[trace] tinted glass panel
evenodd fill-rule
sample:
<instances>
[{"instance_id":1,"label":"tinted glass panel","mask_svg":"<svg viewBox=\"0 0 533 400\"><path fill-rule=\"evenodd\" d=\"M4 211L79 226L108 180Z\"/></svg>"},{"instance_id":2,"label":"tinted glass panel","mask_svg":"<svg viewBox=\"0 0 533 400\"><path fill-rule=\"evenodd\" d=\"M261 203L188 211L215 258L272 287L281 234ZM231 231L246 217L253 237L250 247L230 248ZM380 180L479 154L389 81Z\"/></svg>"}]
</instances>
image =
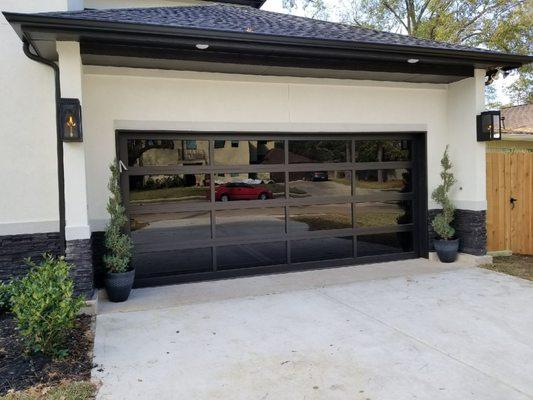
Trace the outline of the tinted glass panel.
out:
<instances>
[{"instance_id":1,"label":"tinted glass panel","mask_svg":"<svg viewBox=\"0 0 533 400\"><path fill-rule=\"evenodd\" d=\"M407 161L411 160L411 141L407 140L371 140L367 141L355 141L355 161L358 162Z\"/></svg>"},{"instance_id":2,"label":"tinted glass panel","mask_svg":"<svg viewBox=\"0 0 533 400\"><path fill-rule=\"evenodd\" d=\"M357 236L357 253L359 257L390 254L414 251L413 250L413 240L411 232L400 232L396 233L392 233L372 235Z\"/></svg>"},{"instance_id":3,"label":"tinted glass panel","mask_svg":"<svg viewBox=\"0 0 533 400\"><path fill-rule=\"evenodd\" d=\"M351 196L351 171L316 171L312 172L292 172L289 174L290 182L290 197L297 198L313 197L332 196Z\"/></svg>"},{"instance_id":4,"label":"tinted glass panel","mask_svg":"<svg viewBox=\"0 0 533 400\"><path fill-rule=\"evenodd\" d=\"M284 141L278 141L257 140L253 141L224 141L216 140L214 146L214 157L216 165L247 165L270 164L283 164L285 156L284 153Z\"/></svg>"},{"instance_id":5,"label":"tinted glass panel","mask_svg":"<svg viewBox=\"0 0 533 400\"><path fill-rule=\"evenodd\" d=\"M215 183L216 187L215 192L216 201L231 201L254 200L268 200L285 197L285 173L281 172L277 173L270 173L260 172L258 173L218 173L215 177Z\"/></svg>"},{"instance_id":6,"label":"tinted glass panel","mask_svg":"<svg viewBox=\"0 0 533 400\"><path fill-rule=\"evenodd\" d=\"M129 196L131 204L169 203L170 202L203 202L210 201L209 179L209 175L203 174L179 174L175 175L155 175L133 176L129 176L130 190Z\"/></svg>"},{"instance_id":7,"label":"tinted glass panel","mask_svg":"<svg viewBox=\"0 0 533 400\"><path fill-rule=\"evenodd\" d=\"M135 271L136 276L139 277L154 275L167 275L178 273L207 272L212 271L212 252L211 248L174 250L153 252L141 252L134 246L134 253L132 261Z\"/></svg>"},{"instance_id":8,"label":"tinted glass panel","mask_svg":"<svg viewBox=\"0 0 533 400\"><path fill-rule=\"evenodd\" d=\"M130 219L130 226L132 238L136 247L143 248L143 246L165 250L175 247L176 243L189 240L208 239L211 237L210 221L210 212L201 212L152 213L132 215Z\"/></svg>"},{"instance_id":9,"label":"tinted glass panel","mask_svg":"<svg viewBox=\"0 0 533 400\"><path fill-rule=\"evenodd\" d=\"M166 140L130 139L127 141L128 155L128 165L140 167L145 166L164 166L187 165L205 165L209 164L209 146L208 141L200 140Z\"/></svg>"},{"instance_id":10,"label":"tinted glass panel","mask_svg":"<svg viewBox=\"0 0 533 400\"><path fill-rule=\"evenodd\" d=\"M384 169L380 170L364 170L356 171L356 195L364 195L388 192L398 192L407 193L412 191L412 177L411 170L405 169Z\"/></svg>"},{"instance_id":11,"label":"tinted glass panel","mask_svg":"<svg viewBox=\"0 0 533 400\"><path fill-rule=\"evenodd\" d=\"M273 243L262 243L217 247L217 265L219 270L235 269L283 264L287 263L286 254L286 242L275 242Z\"/></svg>"},{"instance_id":12,"label":"tinted glass panel","mask_svg":"<svg viewBox=\"0 0 533 400\"><path fill-rule=\"evenodd\" d=\"M285 215L284 208L264 208L260 209L217 210L215 210L216 226L216 237L222 237L245 236L247 237L254 236L259 236L267 234L283 234L285 231Z\"/></svg>"},{"instance_id":13,"label":"tinted glass panel","mask_svg":"<svg viewBox=\"0 0 533 400\"><path fill-rule=\"evenodd\" d=\"M293 233L308 231L314 231L352 228L352 217L351 204L331 204L329 205L320 205L294 206L289 206L289 212L290 232Z\"/></svg>"},{"instance_id":14,"label":"tinted glass panel","mask_svg":"<svg viewBox=\"0 0 533 400\"><path fill-rule=\"evenodd\" d=\"M289 143L289 163L293 164L306 163L328 163L351 162L351 140L291 140Z\"/></svg>"},{"instance_id":15,"label":"tinted glass panel","mask_svg":"<svg viewBox=\"0 0 533 400\"><path fill-rule=\"evenodd\" d=\"M412 223L412 206L411 201L391 201L387 202L376 202L356 203L356 227L372 227L396 225L400 225Z\"/></svg>"},{"instance_id":16,"label":"tinted glass panel","mask_svg":"<svg viewBox=\"0 0 533 400\"><path fill-rule=\"evenodd\" d=\"M340 259L345 258L349 258L353 256L353 244L352 237L342 237L338 238L327 238L300 240L291 241L291 254L292 262L299 262L316 261Z\"/></svg>"}]
</instances>

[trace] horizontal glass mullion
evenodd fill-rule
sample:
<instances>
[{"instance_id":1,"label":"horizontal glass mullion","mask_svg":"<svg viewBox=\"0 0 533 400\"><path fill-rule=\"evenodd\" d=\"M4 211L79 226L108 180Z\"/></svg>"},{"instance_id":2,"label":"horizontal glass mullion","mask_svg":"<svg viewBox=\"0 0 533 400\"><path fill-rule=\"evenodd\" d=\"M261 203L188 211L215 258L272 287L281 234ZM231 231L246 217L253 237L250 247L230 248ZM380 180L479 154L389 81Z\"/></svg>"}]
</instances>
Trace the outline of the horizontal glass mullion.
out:
<instances>
[{"instance_id":1,"label":"horizontal glass mullion","mask_svg":"<svg viewBox=\"0 0 533 400\"><path fill-rule=\"evenodd\" d=\"M401 225L392 225L376 227L357 227L353 230L355 235L367 235L385 233L408 232L414 231L415 227L414 222L409 224Z\"/></svg>"},{"instance_id":2,"label":"horizontal glass mullion","mask_svg":"<svg viewBox=\"0 0 533 400\"><path fill-rule=\"evenodd\" d=\"M356 203L355 210L356 227L373 227L390 226L405 225L413 223L413 205L411 200L403 200L399 201L390 201L372 202Z\"/></svg>"},{"instance_id":3,"label":"horizontal glass mullion","mask_svg":"<svg viewBox=\"0 0 533 400\"><path fill-rule=\"evenodd\" d=\"M352 222L352 207L351 203L344 203L340 204L314 205L293 206L289 207L289 233L319 231L345 229L350 229L353 227Z\"/></svg>"},{"instance_id":4,"label":"horizontal glass mullion","mask_svg":"<svg viewBox=\"0 0 533 400\"><path fill-rule=\"evenodd\" d=\"M358 195L356 193L355 200L356 203L373 202L389 201L398 200L414 200L415 198L414 193L405 193L393 192L385 193L381 192L381 193Z\"/></svg>"},{"instance_id":5,"label":"horizontal glass mullion","mask_svg":"<svg viewBox=\"0 0 533 400\"><path fill-rule=\"evenodd\" d=\"M399 169L407 169L412 168L414 164L413 161L390 161L386 162L356 162L351 165L357 170L378 170Z\"/></svg>"},{"instance_id":6,"label":"horizontal glass mullion","mask_svg":"<svg viewBox=\"0 0 533 400\"><path fill-rule=\"evenodd\" d=\"M128 212L132 215L137 215L155 213L167 213L180 212L203 211L209 211L212 207L212 203L208 202L196 203L191 203L169 202L170 203L148 204L129 204L128 208Z\"/></svg>"},{"instance_id":7,"label":"horizontal glass mullion","mask_svg":"<svg viewBox=\"0 0 533 400\"><path fill-rule=\"evenodd\" d=\"M285 207L280 207L270 208L270 206L258 209L233 209L219 210L215 211L215 232L216 238L261 235L283 235L285 232Z\"/></svg>"}]
</instances>

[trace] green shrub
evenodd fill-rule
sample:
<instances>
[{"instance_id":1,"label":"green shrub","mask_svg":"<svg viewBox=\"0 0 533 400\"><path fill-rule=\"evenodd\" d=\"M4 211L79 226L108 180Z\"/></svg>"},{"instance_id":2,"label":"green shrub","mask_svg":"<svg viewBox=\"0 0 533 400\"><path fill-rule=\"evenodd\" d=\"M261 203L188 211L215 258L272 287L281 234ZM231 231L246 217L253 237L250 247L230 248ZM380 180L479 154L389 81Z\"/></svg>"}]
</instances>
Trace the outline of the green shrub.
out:
<instances>
[{"instance_id":1,"label":"green shrub","mask_svg":"<svg viewBox=\"0 0 533 400\"><path fill-rule=\"evenodd\" d=\"M0 283L0 314L7 312L11 310L12 290L12 284L8 284L1 282Z\"/></svg>"},{"instance_id":2,"label":"green shrub","mask_svg":"<svg viewBox=\"0 0 533 400\"><path fill-rule=\"evenodd\" d=\"M451 188L456 182L453 173L451 172L452 166L448 156L448 147L447 145L441 161L442 170L440 174L442 182L432 193L432 199L442 206L442 211L433 219L432 224L434 230L441 239L448 240L452 238L455 234L455 230L451 225L454 218L455 208L449 196L449 192Z\"/></svg>"},{"instance_id":3,"label":"green shrub","mask_svg":"<svg viewBox=\"0 0 533 400\"><path fill-rule=\"evenodd\" d=\"M12 308L19 330L30 353L40 352L50 356L60 357L66 355L65 340L70 330L74 327L76 317L84 303L82 298L73 296L74 284L68 273L71 266L62 258L56 259L50 255L44 255L43 260L39 266L30 260L26 261L31 268L28 274L14 283L12 294Z\"/></svg>"},{"instance_id":4,"label":"green shrub","mask_svg":"<svg viewBox=\"0 0 533 400\"><path fill-rule=\"evenodd\" d=\"M119 181L119 170L115 161L110 167L111 175L108 185L111 195L108 201L107 210L110 216L110 221L105 232L105 244L107 251L103 258L104 263L108 272L115 273L121 273L129 270L132 250L132 242L130 237L123 232L126 224L128 220L122 202Z\"/></svg>"}]
</instances>

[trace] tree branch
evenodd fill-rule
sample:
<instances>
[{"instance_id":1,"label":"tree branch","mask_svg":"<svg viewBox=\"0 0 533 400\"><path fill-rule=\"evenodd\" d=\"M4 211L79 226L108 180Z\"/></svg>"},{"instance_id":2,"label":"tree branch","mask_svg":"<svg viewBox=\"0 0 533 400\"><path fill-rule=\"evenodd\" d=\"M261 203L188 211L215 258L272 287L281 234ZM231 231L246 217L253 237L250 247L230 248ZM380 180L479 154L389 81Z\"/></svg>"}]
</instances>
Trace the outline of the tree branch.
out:
<instances>
[{"instance_id":1,"label":"tree branch","mask_svg":"<svg viewBox=\"0 0 533 400\"><path fill-rule=\"evenodd\" d=\"M410 33L408 27L396 11L384 0L382 0L382 5L391 12L400 23L404 26L406 30Z\"/></svg>"}]
</instances>

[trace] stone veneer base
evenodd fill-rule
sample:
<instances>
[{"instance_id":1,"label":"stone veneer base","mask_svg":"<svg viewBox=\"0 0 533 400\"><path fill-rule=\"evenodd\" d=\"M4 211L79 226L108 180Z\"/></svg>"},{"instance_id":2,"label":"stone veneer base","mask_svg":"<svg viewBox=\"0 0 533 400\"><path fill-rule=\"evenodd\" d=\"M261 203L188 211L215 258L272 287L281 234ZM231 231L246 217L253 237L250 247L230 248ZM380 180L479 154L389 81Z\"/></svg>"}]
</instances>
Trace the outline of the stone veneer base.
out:
<instances>
[{"instance_id":1,"label":"stone veneer base","mask_svg":"<svg viewBox=\"0 0 533 400\"><path fill-rule=\"evenodd\" d=\"M38 263L44 254L48 253L56 257L60 255L60 240L59 233L53 232L51 233L25 234L19 235L0 236L0 281L5 282L15 278L21 277L27 273L29 268L24 260L29 258ZM92 297L94 289L92 250L91 239L81 240L70 241L66 243L66 260L76 266L70 271L75 284L75 294L82 295L88 299Z\"/></svg>"},{"instance_id":2,"label":"stone veneer base","mask_svg":"<svg viewBox=\"0 0 533 400\"><path fill-rule=\"evenodd\" d=\"M457 209L455 215L455 219L452 224L456 230L456 235L460 240L459 252L480 256L486 254L487 250L486 211L481 211L463 210ZM436 236L431 223L434 217L440 210L428 210L429 251L434 251L433 242Z\"/></svg>"}]
</instances>

